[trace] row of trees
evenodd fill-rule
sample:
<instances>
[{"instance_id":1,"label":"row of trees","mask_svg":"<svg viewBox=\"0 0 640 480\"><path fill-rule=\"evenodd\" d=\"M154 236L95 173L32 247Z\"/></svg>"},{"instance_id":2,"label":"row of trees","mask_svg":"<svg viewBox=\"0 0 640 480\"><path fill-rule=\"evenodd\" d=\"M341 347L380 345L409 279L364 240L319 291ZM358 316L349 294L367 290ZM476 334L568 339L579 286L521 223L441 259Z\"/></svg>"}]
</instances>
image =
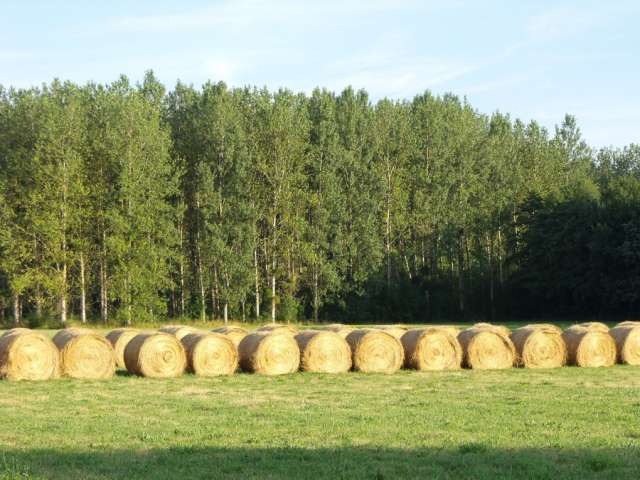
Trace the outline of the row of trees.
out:
<instances>
[{"instance_id":1,"label":"row of trees","mask_svg":"<svg viewBox=\"0 0 640 480\"><path fill-rule=\"evenodd\" d=\"M567 258L549 229L562 218L575 219L569 204L586 199L599 205L618 182L634 182L640 169L638 148L592 152L581 139L574 119L568 115L553 136L535 122L526 124L502 114L482 115L456 96L419 95L410 102L384 99L372 104L366 93L348 88L339 94L317 89L309 96L284 90L230 89L222 83L208 83L198 89L178 83L170 93L149 72L141 84L132 86L125 77L109 85L60 83L27 90L0 90L0 313L35 319L55 315L64 323L73 313L83 322L93 319L126 323L173 317L293 320L307 318L347 321L404 321L493 316L525 311L522 305L535 305L535 314L557 305L550 279L551 250ZM621 294L611 308L637 307L638 302ZM623 227L611 219L617 235L635 235L634 224ZM563 303L570 311L578 297Z\"/></svg>"}]
</instances>

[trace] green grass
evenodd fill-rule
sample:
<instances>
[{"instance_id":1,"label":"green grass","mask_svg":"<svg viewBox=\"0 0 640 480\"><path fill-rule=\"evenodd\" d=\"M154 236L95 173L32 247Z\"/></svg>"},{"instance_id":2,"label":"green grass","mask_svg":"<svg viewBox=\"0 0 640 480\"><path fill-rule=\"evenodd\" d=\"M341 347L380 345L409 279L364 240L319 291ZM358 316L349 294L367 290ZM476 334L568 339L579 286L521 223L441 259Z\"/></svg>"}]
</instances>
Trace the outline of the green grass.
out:
<instances>
[{"instance_id":1,"label":"green grass","mask_svg":"<svg viewBox=\"0 0 640 480\"><path fill-rule=\"evenodd\" d=\"M581 369L569 367L551 371L469 371L426 373L403 371L390 376L354 373L334 376L303 373L274 378L243 374L226 378L204 379L189 375L173 380L154 380L128 376L122 372L112 381L0 382L0 479L141 478L273 478L391 479L400 478L478 479L503 478L540 479L574 478L579 479L599 478L638 479L640 465L640 368L618 366L606 369Z\"/></svg>"}]
</instances>

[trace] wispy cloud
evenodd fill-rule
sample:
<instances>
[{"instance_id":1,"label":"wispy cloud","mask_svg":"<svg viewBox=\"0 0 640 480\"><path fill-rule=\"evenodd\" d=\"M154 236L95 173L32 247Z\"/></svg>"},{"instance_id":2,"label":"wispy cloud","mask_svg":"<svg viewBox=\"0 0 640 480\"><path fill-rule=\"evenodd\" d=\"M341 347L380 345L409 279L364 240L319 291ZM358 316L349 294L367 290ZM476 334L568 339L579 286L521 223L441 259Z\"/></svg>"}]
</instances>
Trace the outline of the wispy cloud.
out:
<instances>
[{"instance_id":1,"label":"wispy cloud","mask_svg":"<svg viewBox=\"0 0 640 480\"><path fill-rule=\"evenodd\" d=\"M427 89L446 88L452 82L466 77L477 71L491 67L505 60L516 53L523 45L519 43L515 43L493 54L480 59L470 59L466 57L450 58L435 56L403 55L402 50L394 48L380 49L375 46L365 54L348 58L329 65L327 73L330 79L328 86L336 90L351 85L356 88L366 88L375 99L384 96L409 98Z\"/></svg>"},{"instance_id":2,"label":"wispy cloud","mask_svg":"<svg viewBox=\"0 0 640 480\"><path fill-rule=\"evenodd\" d=\"M346 2L342 0L328 0L321 2L303 2L292 0L271 1L259 0L223 0L215 6L180 13L153 15L126 16L115 19L112 26L122 30L133 31L161 32L187 30L220 26L244 28L269 21L274 21L278 24L284 20L290 25L302 21L316 24L322 19L331 19L333 23L353 14L371 15L391 11L395 12L408 10L423 11L437 4L447 3L442 0L422 2L415 0L359 0Z\"/></svg>"},{"instance_id":3,"label":"wispy cloud","mask_svg":"<svg viewBox=\"0 0 640 480\"><path fill-rule=\"evenodd\" d=\"M602 18L602 12L580 5L575 7L569 6L565 6L557 7L537 15L530 18L527 25L527 32L531 39L536 40L555 40L561 37L573 35L587 31L598 23Z\"/></svg>"}]
</instances>

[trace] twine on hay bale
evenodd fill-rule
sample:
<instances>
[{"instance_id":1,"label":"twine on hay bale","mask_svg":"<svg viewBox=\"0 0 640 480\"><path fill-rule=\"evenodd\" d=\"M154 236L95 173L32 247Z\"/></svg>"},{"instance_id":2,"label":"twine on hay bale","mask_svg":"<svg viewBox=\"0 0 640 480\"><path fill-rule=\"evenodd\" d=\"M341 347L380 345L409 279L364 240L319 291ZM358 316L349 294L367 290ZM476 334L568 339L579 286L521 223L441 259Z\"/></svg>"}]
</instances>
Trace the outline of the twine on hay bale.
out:
<instances>
[{"instance_id":1,"label":"twine on hay bale","mask_svg":"<svg viewBox=\"0 0 640 480\"><path fill-rule=\"evenodd\" d=\"M0 378L11 380L45 380L60 377L60 354L57 348L49 338L38 332L23 328L15 328L4 333L0 338Z\"/></svg>"},{"instance_id":2,"label":"twine on hay bale","mask_svg":"<svg viewBox=\"0 0 640 480\"><path fill-rule=\"evenodd\" d=\"M463 350L457 338L457 328L428 327L426 328L409 330L402 336L401 341L404 351L404 367L419 370L437 370L460 369L463 358Z\"/></svg>"},{"instance_id":3,"label":"twine on hay bale","mask_svg":"<svg viewBox=\"0 0 640 480\"><path fill-rule=\"evenodd\" d=\"M565 330L562 335L568 350L568 364L584 367L599 367L612 366L616 361L617 355L616 344L613 338L610 334L606 325L595 322L590 322L585 324L575 325Z\"/></svg>"},{"instance_id":4,"label":"twine on hay bale","mask_svg":"<svg viewBox=\"0 0 640 480\"><path fill-rule=\"evenodd\" d=\"M282 333L286 333L294 336L298 333L298 329L292 325L286 324L267 324L269 325L264 325L258 328L256 332L272 333L277 332Z\"/></svg>"},{"instance_id":5,"label":"twine on hay bale","mask_svg":"<svg viewBox=\"0 0 640 480\"><path fill-rule=\"evenodd\" d=\"M192 333L198 333L202 331L194 327L181 325L166 325L157 330L160 332L165 333L175 336L179 341L185 336Z\"/></svg>"},{"instance_id":6,"label":"twine on hay bale","mask_svg":"<svg viewBox=\"0 0 640 480\"><path fill-rule=\"evenodd\" d=\"M58 331L53 338L53 342L60 352L61 357L62 375L79 379L107 379L113 377L115 372L116 362L114 350L110 342L102 336L88 329L71 328Z\"/></svg>"},{"instance_id":7,"label":"twine on hay bale","mask_svg":"<svg viewBox=\"0 0 640 480\"><path fill-rule=\"evenodd\" d=\"M187 354L187 359L188 371L199 376L207 376L207 377L232 374L238 369L238 352L236 347L230 338L220 333L206 332L202 333L195 333L184 336L181 340Z\"/></svg>"},{"instance_id":8,"label":"twine on hay bale","mask_svg":"<svg viewBox=\"0 0 640 480\"><path fill-rule=\"evenodd\" d=\"M298 370L300 362L300 351L297 342L289 332L282 331L268 332L262 331L252 333L244 337L238 348L241 367L244 371L267 375L277 375L293 373Z\"/></svg>"},{"instance_id":9,"label":"twine on hay bale","mask_svg":"<svg viewBox=\"0 0 640 480\"><path fill-rule=\"evenodd\" d=\"M626 321L619 324L612 328L609 332L613 338L616 344L617 354L617 362L632 365L640 365L640 322L632 322Z\"/></svg>"},{"instance_id":10,"label":"twine on hay bale","mask_svg":"<svg viewBox=\"0 0 640 480\"><path fill-rule=\"evenodd\" d=\"M321 331L307 330L299 333L295 336L300 352L300 369L303 371L327 373L341 373L349 371L352 365L351 350L346 340L337 333L329 331Z\"/></svg>"},{"instance_id":11,"label":"twine on hay bale","mask_svg":"<svg viewBox=\"0 0 640 480\"><path fill-rule=\"evenodd\" d=\"M559 327L549 324L532 324L514 330L511 335L511 339L516 349L517 355L517 365L527 368L556 368L564 366L567 361L567 347L562 336L562 331Z\"/></svg>"},{"instance_id":12,"label":"twine on hay bale","mask_svg":"<svg viewBox=\"0 0 640 480\"><path fill-rule=\"evenodd\" d=\"M393 373L400 369L404 360L404 354L402 345L398 339L392 335L384 331L375 329L359 329L351 332L346 338L351 348L353 366L354 370L365 372L388 373Z\"/></svg>"},{"instance_id":13,"label":"twine on hay bale","mask_svg":"<svg viewBox=\"0 0 640 480\"><path fill-rule=\"evenodd\" d=\"M338 334L342 337L346 339L347 336L356 329L352 327L346 325L340 324L329 324L331 325L327 325L324 329L328 331L334 332Z\"/></svg>"},{"instance_id":14,"label":"twine on hay bale","mask_svg":"<svg viewBox=\"0 0 640 480\"><path fill-rule=\"evenodd\" d=\"M133 328L119 328L111 331L106 335L106 339L112 344L115 354L117 367L122 368L126 368L124 357L124 351L130 340L140 333L140 330Z\"/></svg>"},{"instance_id":15,"label":"twine on hay bale","mask_svg":"<svg viewBox=\"0 0 640 480\"><path fill-rule=\"evenodd\" d=\"M469 368L476 369L503 369L510 368L514 365L516 354L514 345L506 333L509 329L499 327L489 324L478 324L459 333L458 339L463 348L464 356L463 365Z\"/></svg>"},{"instance_id":16,"label":"twine on hay bale","mask_svg":"<svg viewBox=\"0 0 640 480\"><path fill-rule=\"evenodd\" d=\"M124 352L125 365L129 372L140 376L155 378L170 378L177 377L183 374L187 366L187 356L181 341L171 334L162 332L143 332L135 336L127 345Z\"/></svg>"},{"instance_id":17,"label":"twine on hay bale","mask_svg":"<svg viewBox=\"0 0 640 480\"><path fill-rule=\"evenodd\" d=\"M228 326L212 329L211 331L215 333L219 333L224 335L228 337L234 344L237 348L242 339L249 333L248 330L238 326Z\"/></svg>"}]
</instances>

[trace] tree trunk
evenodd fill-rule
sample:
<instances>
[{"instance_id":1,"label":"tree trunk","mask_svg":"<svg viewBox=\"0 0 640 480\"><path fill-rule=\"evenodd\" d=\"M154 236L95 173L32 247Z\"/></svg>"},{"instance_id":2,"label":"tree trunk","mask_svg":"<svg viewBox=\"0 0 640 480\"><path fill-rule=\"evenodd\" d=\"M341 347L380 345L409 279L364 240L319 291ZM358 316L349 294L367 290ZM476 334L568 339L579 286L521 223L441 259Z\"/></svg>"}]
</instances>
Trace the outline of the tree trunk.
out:
<instances>
[{"instance_id":1,"label":"tree trunk","mask_svg":"<svg viewBox=\"0 0 640 480\"><path fill-rule=\"evenodd\" d=\"M42 316L42 306L43 302L40 284L38 283L35 288L35 292L36 314L36 318L41 320Z\"/></svg>"},{"instance_id":2,"label":"tree trunk","mask_svg":"<svg viewBox=\"0 0 640 480\"><path fill-rule=\"evenodd\" d=\"M458 244L458 278L459 310L460 314L464 315L465 305L465 295L464 291L465 287L464 278L464 237L465 236L461 235Z\"/></svg>"},{"instance_id":3,"label":"tree trunk","mask_svg":"<svg viewBox=\"0 0 640 480\"><path fill-rule=\"evenodd\" d=\"M228 323L228 302L225 302L223 308L223 312L224 324L227 325Z\"/></svg>"},{"instance_id":4,"label":"tree trunk","mask_svg":"<svg viewBox=\"0 0 640 480\"><path fill-rule=\"evenodd\" d=\"M215 305L216 307L216 294L214 286L212 284L210 291L212 310L212 320L215 320L216 310Z\"/></svg>"},{"instance_id":5,"label":"tree trunk","mask_svg":"<svg viewBox=\"0 0 640 480\"><path fill-rule=\"evenodd\" d=\"M180 227L180 258L179 262L180 284L180 315L183 316L185 315L185 277L184 270L183 247L183 226L181 222Z\"/></svg>"},{"instance_id":6,"label":"tree trunk","mask_svg":"<svg viewBox=\"0 0 640 480\"><path fill-rule=\"evenodd\" d=\"M4 324L5 318L5 310L4 297L2 296L0 296L0 324Z\"/></svg>"},{"instance_id":7,"label":"tree trunk","mask_svg":"<svg viewBox=\"0 0 640 480\"><path fill-rule=\"evenodd\" d=\"M273 247L272 256L272 273L271 271L272 282L271 315L271 319L273 323L275 323L276 317L276 269L277 265L276 260L276 234L277 218L274 214L273 221L273 242L272 249Z\"/></svg>"},{"instance_id":8,"label":"tree trunk","mask_svg":"<svg viewBox=\"0 0 640 480\"><path fill-rule=\"evenodd\" d=\"M502 241L501 228L498 228L498 280L500 285L502 285L503 281L503 275L502 252Z\"/></svg>"},{"instance_id":9,"label":"tree trunk","mask_svg":"<svg viewBox=\"0 0 640 480\"><path fill-rule=\"evenodd\" d=\"M276 316L276 278L275 273L272 273L272 285L271 314L271 319L275 324Z\"/></svg>"},{"instance_id":10,"label":"tree trunk","mask_svg":"<svg viewBox=\"0 0 640 480\"><path fill-rule=\"evenodd\" d=\"M241 308L242 318L242 322L243 324L246 320L245 311L245 301L244 298L241 302Z\"/></svg>"},{"instance_id":11,"label":"tree trunk","mask_svg":"<svg viewBox=\"0 0 640 480\"><path fill-rule=\"evenodd\" d=\"M13 296L14 324L18 326L21 322L21 312L20 297L18 294L14 294Z\"/></svg>"},{"instance_id":12,"label":"tree trunk","mask_svg":"<svg viewBox=\"0 0 640 480\"><path fill-rule=\"evenodd\" d=\"M132 319L132 297L130 289L130 282L129 271L127 274L125 281L125 287L127 307L127 316L126 323L128 326L131 325Z\"/></svg>"},{"instance_id":13,"label":"tree trunk","mask_svg":"<svg viewBox=\"0 0 640 480\"><path fill-rule=\"evenodd\" d=\"M101 319L105 324L108 320L108 294L107 275L106 252L106 235L103 231L102 240L103 245L100 263L100 301Z\"/></svg>"},{"instance_id":14,"label":"tree trunk","mask_svg":"<svg viewBox=\"0 0 640 480\"><path fill-rule=\"evenodd\" d=\"M60 320L63 325L67 323L67 264L65 260L62 269L62 289L60 297Z\"/></svg>"},{"instance_id":15,"label":"tree trunk","mask_svg":"<svg viewBox=\"0 0 640 480\"><path fill-rule=\"evenodd\" d=\"M200 252L199 241L197 241L198 261L198 273L199 283L201 302L201 308L200 317L202 321L206 321L206 308L205 289L203 277L201 257L200 256Z\"/></svg>"},{"instance_id":16,"label":"tree trunk","mask_svg":"<svg viewBox=\"0 0 640 480\"><path fill-rule=\"evenodd\" d=\"M219 307L220 295L219 283L217 267L218 266L214 265L213 278L213 283L212 288L215 293L213 298L212 313L212 318L215 318L217 314L219 317L219 311L220 311Z\"/></svg>"},{"instance_id":17,"label":"tree trunk","mask_svg":"<svg viewBox=\"0 0 640 480\"><path fill-rule=\"evenodd\" d=\"M488 264L489 286L490 315L490 319L494 321L495 315L495 297L494 287L493 260L493 251L491 237L489 233L487 233L487 246Z\"/></svg>"},{"instance_id":18,"label":"tree trunk","mask_svg":"<svg viewBox=\"0 0 640 480\"><path fill-rule=\"evenodd\" d=\"M390 213L390 209L387 201L386 217L385 234L385 241L386 265L386 273L387 291L391 290L390 289L391 283L391 260L390 256L391 244L391 236Z\"/></svg>"},{"instance_id":19,"label":"tree trunk","mask_svg":"<svg viewBox=\"0 0 640 480\"><path fill-rule=\"evenodd\" d=\"M79 263L80 263L80 290L81 298L80 296L81 318L81 322L85 324L87 320L86 311L86 295L85 272L85 264L84 257L83 253L80 253Z\"/></svg>"},{"instance_id":20,"label":"tree trunk","mask_svg":"<svg viewBox=\"0 0 640 480\"><path fill-rule=\"evenodd\" d=\"M260 302L259 279L259 271L258 267L257 248L254 248L254 257L255 279L255 317L258 321L260 317Z\"/></svg>"},{"instance_id":21,"label":"tree trunk","mask_svg":"<svg viewBox=\"0 0 640 480\"><path fill-rule=\"evenodd\" d=\"M318 323L319 311L319 300L318 287L319 289L318 282L318 275L317 271L314 271L313 276L314 285L313 300L313 309L314 321Z\"/></svg>"}]
</instances>

